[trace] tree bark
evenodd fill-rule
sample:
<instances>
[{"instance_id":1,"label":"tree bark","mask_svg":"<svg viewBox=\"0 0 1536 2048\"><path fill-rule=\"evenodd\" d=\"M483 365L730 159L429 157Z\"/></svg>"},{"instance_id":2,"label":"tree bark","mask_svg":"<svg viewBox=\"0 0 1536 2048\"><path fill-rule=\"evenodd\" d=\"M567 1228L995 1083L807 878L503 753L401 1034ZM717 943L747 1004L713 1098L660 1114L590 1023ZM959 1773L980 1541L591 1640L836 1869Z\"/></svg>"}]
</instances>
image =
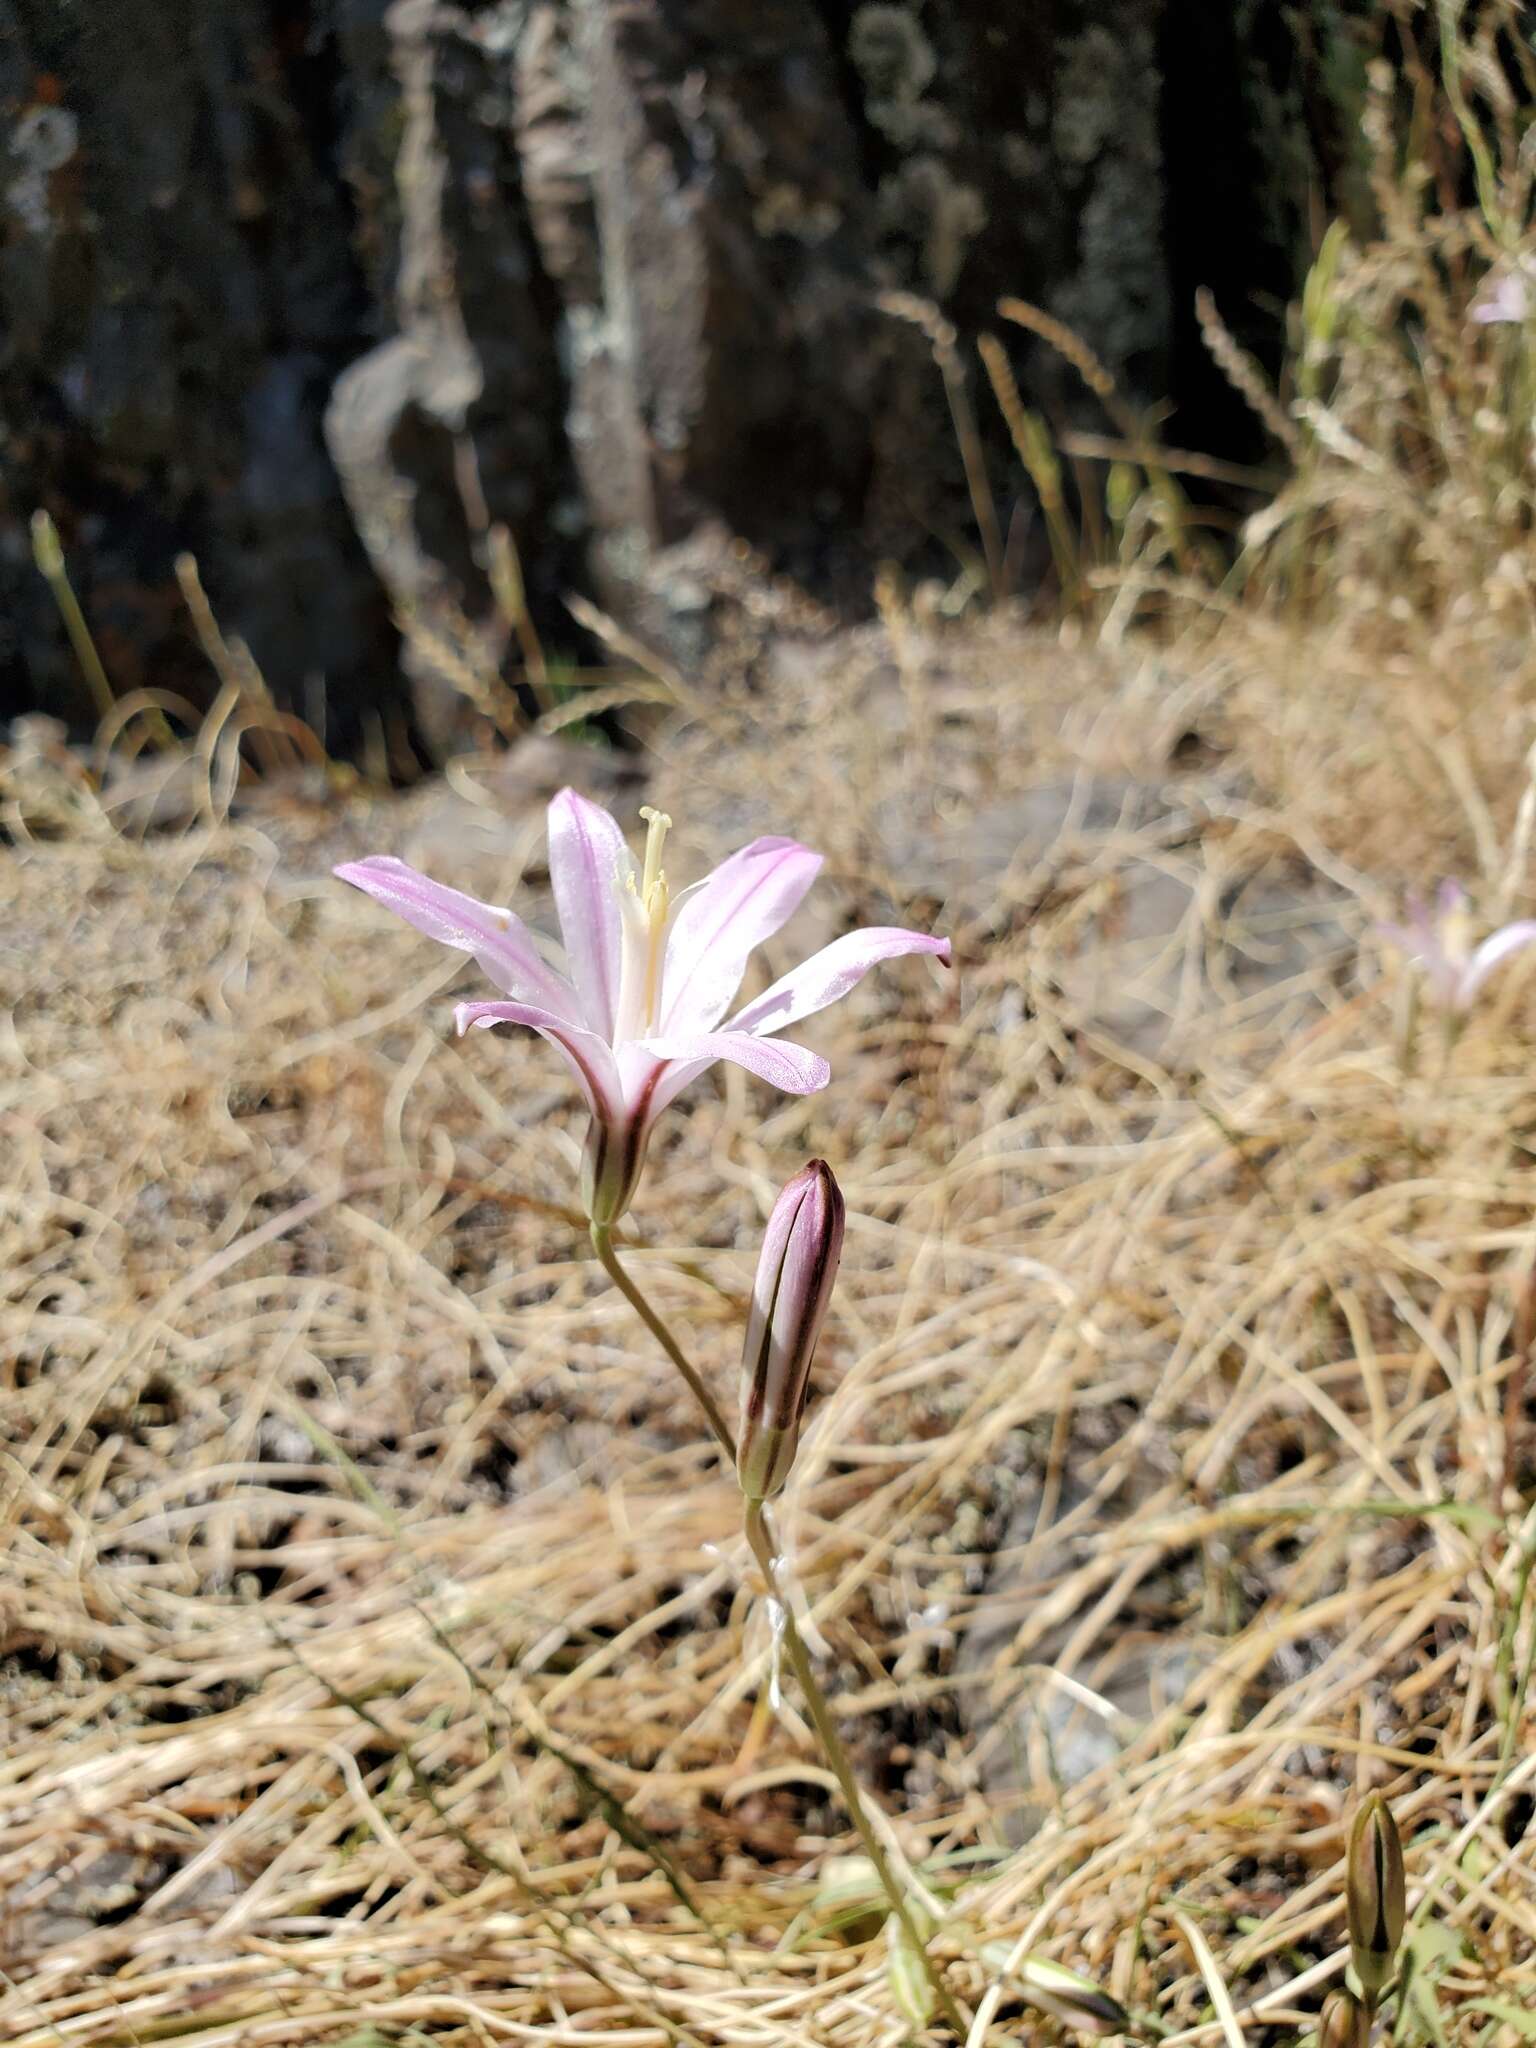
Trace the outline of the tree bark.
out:
<instances>
[{"instance_id":1,"label":"tree bark","mask_svg":"<svg viewBox=\"0 0 1536 2048\"><path fill-rule=\"evenodd\" d=\"M0 708L89 709L27 547L29 513L49 507L117 690L155 684L206 702L211 685L181 605L172 564L190 549L226 631L247 640L275 695L341 736L406 681L429 746L454 747L475 715L445 641L492 671L516 657L487 578L487 527L503 523L517 543L535 622L556 648L573 644L561 595L581 588L685 662L707 642L715 572L743 542L824 594L861 593L878 558L922 562L967 515L954 437L924 337L876 304L892 288L929 298L971 336L1013 292L1073 325L1138 402L1173 397L1191 283L1232 257L1198 245L1187 188L1211 175L1170 132L1169 54L1183 33L1165 0L981 0L946 8L904 0L355 0L117 0L103 7L0 0L0 416L6 460L0 511ZM1072 373L1043 346L1010 329L1007 345L1033 401L1067 414L1087 403ZM996 478L1024 488L996 421Z\"/></svg>"}]
</instances>

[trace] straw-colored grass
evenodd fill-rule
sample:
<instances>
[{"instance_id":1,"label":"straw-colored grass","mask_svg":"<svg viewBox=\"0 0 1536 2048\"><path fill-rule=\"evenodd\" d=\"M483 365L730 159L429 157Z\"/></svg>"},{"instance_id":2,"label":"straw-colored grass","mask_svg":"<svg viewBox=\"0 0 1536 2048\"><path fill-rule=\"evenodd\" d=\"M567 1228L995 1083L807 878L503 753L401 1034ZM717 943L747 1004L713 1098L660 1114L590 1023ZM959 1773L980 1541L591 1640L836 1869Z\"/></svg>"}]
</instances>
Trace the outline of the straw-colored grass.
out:
<instances>
[{"instance_id":1,"label":"straw-colored grass","mask_svg":"<svg viewBox=\"0 0 1536 2048\"><path fill-rule=\"evenodd\" d=\"M904 962L801 1030L835 1065L826 1095L794 1103L717 1072L670 1115L631 1225L633 1264L728 1402L756 1235L778 1183L814 1152L830 1158L849 1196L849 1248L816 1375L816 1422L782 1519L844 1728L910 1859L963 1897L936 1945L973 2010L991 1981L981 1944L1018 1942L1096 1975L1152 2036L1224 2038L1189 1927L1203 1934L1251 2044L1293 2039L1341 1968L1343 1819L1358 1788L1382 1788L1399 1815L1443 2039L1497 2048L1536 1990L1529 1611L1536 1092L1529 977L1509 968L1443 1069L1429 1041L1406 1077L1397 1054L1397 979L1366 932L1401 882L1470 863L1484 812L1506 858L1524 781L1518 677L1487 684L1498 718L1453 770L1423 744L1429 691L1367 694L1275 638L1092 662L998 623L933 639L908 621L896 676L875 637L830 650L658 737L650 793L677 817L677 871L770 824L828 849L816 916L768 949L774 969L844 922L901 915L953 931L957 973ZM770 1707L770 1649L727 1485L665 1365L595 1267L571 1206L580 1120L555 1058L531 1038L450 1035L456 962L327 877L334 859L430 843L435 871L500 900L543 903L540 814L525 805L489 855L455 839L440 790L316 811L272 802L132 841L103 824L88 786L12 756L0 897L11 1016L0 1045L5 1303L0 1331L0 2035L24 2048L182 2040L203 2048L341 2041L893 2044L906 2038L877 1924L822 1925L816 1885L852 1836L792 1695ZM1072 991L1148 859L1189 876L1174 1035L1122 1046ZM1313 974L1262 1003L1222 980L1233 888L1262 866L1308 889L1323 866L1345 941ZM967 821L1082 773L1155 793L1142 822L981 847ZM1074 1786L1056 1783L1038 1709L1065 1691L1119 1736L1117 1755ZM1128 1653L1180 1644L1166 1704L1138 1721L1102 1707ZM1005 1997L992 2039L1049 2037ZM1323 795L1309 747L1326 730L1340 774Z\"/></svg>"}]
</instances>

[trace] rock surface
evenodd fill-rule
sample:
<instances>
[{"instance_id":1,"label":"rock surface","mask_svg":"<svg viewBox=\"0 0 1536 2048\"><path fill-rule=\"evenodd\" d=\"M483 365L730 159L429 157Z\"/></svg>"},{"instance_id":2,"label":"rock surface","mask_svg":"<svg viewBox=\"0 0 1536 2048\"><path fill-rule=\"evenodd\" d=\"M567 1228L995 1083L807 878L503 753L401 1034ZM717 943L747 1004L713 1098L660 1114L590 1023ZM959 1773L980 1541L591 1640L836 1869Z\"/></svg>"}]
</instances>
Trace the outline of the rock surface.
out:
<instances>
[{"instance_id":1,"label":"rock surface","mask_svg":"<svg viewBox=\"0 0 1536 2048\"><path fill-rule=\"evenodd\" d=\"M487 529L504 524L519 549L531 614L554 651L576 645L562 593L583 588L680 659L692 659L710 599L709 546L724 572L741 542L822 591L867 590L871 558L916 558L969 519L943 394L922 333L877 306L891 288L921 294L972 334L1015 292L1074 324L1136 398L1166 397L1190 263L1163 231L1184 218L1167 176L1189 26L1164 0L1059 0L1044 8L882 0L206 0L187 19L152 0L63 8L53 0L0 0L0 416L7 484L0 505L0 710L49 709L83 723L91 710L26 539L32 508L50 508L117 692L152 683L205 705L214 688L172 575L178 550L193 551L225 632L247 640L276 697L347 742L405 669L429 749L456 745L470 714L460 669L515 674L517 648L488 580ZM1015 329L1009 345L1024 385L1055 411L1085 403L1072 372ZM1237 307L1250 298L1247 253L1200 256ZM1000 424L984 407L1005 502L1020 485Z\"/></svg>"}]
</instances>

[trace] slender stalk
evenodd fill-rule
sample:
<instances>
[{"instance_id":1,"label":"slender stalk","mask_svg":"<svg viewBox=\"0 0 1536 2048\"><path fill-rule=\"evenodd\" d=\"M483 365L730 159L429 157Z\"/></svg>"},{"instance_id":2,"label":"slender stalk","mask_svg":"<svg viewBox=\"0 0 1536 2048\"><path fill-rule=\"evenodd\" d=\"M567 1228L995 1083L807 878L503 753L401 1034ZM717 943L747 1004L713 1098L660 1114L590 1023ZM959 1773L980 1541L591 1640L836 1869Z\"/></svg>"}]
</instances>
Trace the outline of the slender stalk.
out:
<instances>
[{"instance_id":1,"label":"slender stalk","mask_svg":"<svg viewBox=\"0 0 1536 2048\"><path fill-rule=\"evenodd\" d=\"M202 650L222 683L231 688L242 705L249 705L265 714L276 711L269 689L249 650L241 641L226 641L201 581L197 559L189 552L182 552L175 560L174 571ZM277 734L262 724L250 727L253 747L266 773L301 765L298 751L290 734Z\"/></svg>"},{"instance_id":2,"label":"slender stalk","mask_svg":"<svg viewBox=\"0 0 1536 2048\"><path fill-rule=\"evenodd\" d=\"M1530 1517L1522 1534L1520 1563L1496 1655L1494 1678L1495 1698L1506 1716L1494 1783L1502 1782L1511 1760L1524 1712L1524 1705L1536 1662L1536 1628L1533 1634L1517 1681L1514 1677L1514 1650L1536 1559L1536 1515Z\"/></svg>"},{"instance_id":3,"label":"slender stalk","mask_svg":"<svg viewBox=\"0 0 1536 2048\"><path fill-rule=\"evenodd\" d=\"M932 1960L886 1850L872 1822L827 1701L821 1689L794 1618L793 1609L780 1584L777 1561L761 1502L745 1501L745 1527L747 1538L782 1617L783 1640L829 1766L837 1779L845 1803L911 1949L920 1960L941 2011L958 2038L964 2038L968 2026L936 1963Z\"/></svg>"},{"instance_id":4,"label":"slender stalk","mask_svg":"<svg viewBox=\"0 0 1536 2048\"><path fill-rule=\"evenodd\" d=\"M116 707L116 700L83 611L73 590L56 525L47 511L41 507L32 514L31 531L35 564L48 584L77 661L101 719L110 718ZM157 744L166 749L175 746L175 738L161 709L152 708L147 722Z\"/></svg>"},{"instance_id":5,"label":"slender stalk","mask_svg":"<svg viewBox=\"0 0 1536 2048\"><path fill-rule=\"evenodd\" d=\"M35 563L49 586L81 670L102 717L109 717L115 708L115 698L86 621L70 583L57 529L47 510L39 509L32 514L31 530Z\"/></svg>"},{"instance_id":6,"label":"slender stalk","mask_svg":"<svg viewBox=\"0 0 1536 2048\"><path fill-rule=\"evenodd\" d=\"M711 1430L729 1467L734 1471L736 1460L736 1443L712 1394L663 1321L621 1263L613 1246L611 1225L592 1222L590 1233L594 1251L609 1276L656 1339L686 1381L703 1410Z\"/></svg>"},{"instance_id":7,"label":"slender stalk","mask_svg":"<svg viewBox=\"0 0 1536 2048\"><path fill-rule=\"evenodd\" d=\"M920 1960L941 2011L957 2038L964 2038L967 2024L928 1950L884 1845L870 1819L851 1764L780 1583L777 1562L760 1501L744 1501L746 1536L783 1618L783 1636L792 1665L827 1760L884 1891L913 1952ZM591 1241L599 1262L685 1379L697 1399L725 1459L734 1471L737 1445L714 1398L668 1328L617 1257L610 1225L591 1223Z\"/></svg>"},{"instance_id":8,"label":"slender stalk","mask_svg":"<svg viewBox=\"0 0 1536 2048\"><path fill-rule=\"evenodd\" d=\"M547 663L528 605L519 554L508 526L499 522L489 527L485 535L488 576L498 608L516 635L523 655L525 678L542 715L556 708L556 699L550 687Z\"/></svg>"},{"instance_id":9,"label":"slender stalk","mask_svg":"<svg viewBox=\"0 0 1536 2048\"><path fill-rule=\"evenodd\" d=\"M1004 581L1004 549L987 472L984 453L968 391L961 356L951 341L948 346L935 349L945 388L983 550L990 595L994 603L1001 603L1007 594Z\"/></svg>"}]
</instances>

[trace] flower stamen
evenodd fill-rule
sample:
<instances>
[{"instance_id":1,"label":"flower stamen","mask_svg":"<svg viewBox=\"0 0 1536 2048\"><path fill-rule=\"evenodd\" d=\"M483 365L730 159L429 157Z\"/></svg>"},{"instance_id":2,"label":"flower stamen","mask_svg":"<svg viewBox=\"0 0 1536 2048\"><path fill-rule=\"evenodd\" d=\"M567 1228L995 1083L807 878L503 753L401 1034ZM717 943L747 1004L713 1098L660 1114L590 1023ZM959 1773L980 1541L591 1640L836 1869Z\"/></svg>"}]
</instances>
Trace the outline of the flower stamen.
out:
<instances>
[{"instance_id":1,"label":"flower stamen","mask_svg":"<svg viewBox=\"0 0 1536 2048\"><path fill-rule=\"evenodd\" d=\"M642 1002L646 1032L654 1031L658 1024L661 973L665 950L670 894L665 874L661 866L661 855L666 835L672 824L669 815L650 806L642 806L640 813L648 828L640 895L646 922L646 947Z\"/></svg>"},{"instance_id":2,"label":"flower stamen","mask_svg":"<svg viewBox=\"0 0 1536 2048\"><path fill-rule=\"evenodd\" d=\"M658 1028L671 902L669 887L661 863L663 845L672 821L668 815L647 805L640 812L648 827L642 873L637 885L632 869L624 873L620 896L624 939L620 1000L616 1036L618 1041L651 1035Z\"/></svg>"},{"instance_id":3,"label":"flower stamen","mask_svg":"<svg viewBox=\"0 0 1536 2048\"><path fill-rule=\"evenodd\" d=\"M641 892L648 913L652 913L653 893L659 891L663 910L666 902L666 880L660 864L665 838L672 825L671 816L651 806L641 806L639 814L648 827Z\"/></svg>"}]
</instances>

